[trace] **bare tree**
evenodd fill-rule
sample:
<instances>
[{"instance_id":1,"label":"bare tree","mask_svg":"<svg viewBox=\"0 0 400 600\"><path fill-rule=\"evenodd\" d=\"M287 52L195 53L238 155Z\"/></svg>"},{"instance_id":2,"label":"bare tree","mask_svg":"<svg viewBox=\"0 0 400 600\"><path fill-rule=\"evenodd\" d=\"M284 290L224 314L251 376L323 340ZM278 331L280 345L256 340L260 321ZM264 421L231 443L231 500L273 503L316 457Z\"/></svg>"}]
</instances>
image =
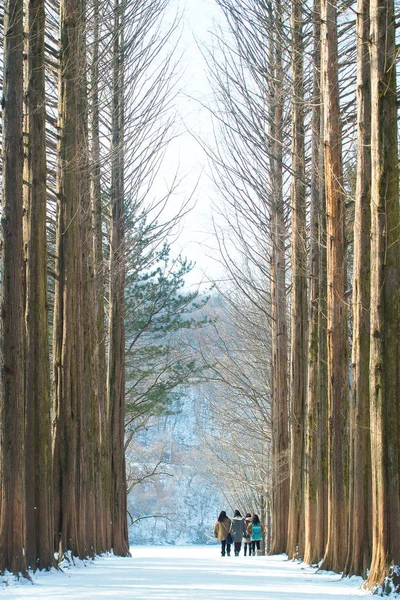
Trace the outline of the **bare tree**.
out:
<instances>
[{"instance_id":1,"label":"bare tree","mask_svg":"<svg viewBox=\"0 0 400 600\"><path fill-rule=\"evenodd\" d=\"M23 54L24 47L23 16L23 0L10 0L5 3L4 20L4 63L2 133L2 212L1 216L2 234L2 286L1 309L2 343L1 387L1 476L2 482L0 504L0 569L18 573L26 573L26 557L24 552L26 536L25 493L24 376L25 369L24 354L24 300L23 217Z\"/></svg>"},{"instance_id":2,"label":"bare tree","mask_svg":"<svg viewBox=\"0 0 400 600\"><path fill-rule=\"evenodd\" d=\"M129 554L127 522L125 455L124 450L125 362L124 306L125 268L125 256L124 234L125 230L124 213L124 29L121 25L125 15L125 3L115 0L114 9L113 79L112 107L111 185L110 289L109 294L109 344L107 389L110 424L111 505L112 526L111 535L112 547L117 554L124 555Z\"/></svg>"},{"instance_id":3,"label":"bare tree","mask_svg":"<svg viewBox=\"0 0 400 600\"><path fill-rule=\"evenodd\" d=\"M304 58L303 19L302 4L297 0L293 0L291 21L292 39L292 187L291 195L292 211L292 260L291 345L290 417L290 485L287 554L291 558L304 555L304 465L305 461L304 440L307 382L307 356L308 326L307 303L307 264L305 164L304 83L303 64Z\"/></svg>"},{"instance_id":4,"label":"bare tree","mask_svg":"<svg viewBox=\"0 0 400 600\"><path fill-rule=\"evenodd\" d=\"M304 561L309 564L318 563L324 555L326 542L327 498L326 460L327 456L327 409L325 371L326 355L326 328L324 324L325 307L324 303L326 279L325 275L326 265L324 260L325 246L325 218L323 171L323 154L321 130L322 118L320 75L320 1L316 0L313 7L313 73L312 118L311 129L312 137L311 180L310 201L309 318L308 367L308 380L307 407L305 429L305 487L304 492L305 514L305 538Z\"/></svg>"},{"instance_id":5,"label":"bare tree","mask_svg":"<svg viewBox=\"0 0 400 600\"><path fill-rule=\"evenodd\" d=\"M50 418L50 377L47 293L46 182L47 177L46 150L45 58L45 11L44 0L27 3L26 31L25 118L24 218L25 268L25 327L26 337L25 362L25 458L30 467L26 469L26 557L28 566L33 569L49 568L54 562L54 543L52 489L51 423Z\"/></svg>"},{"instance_id":6,"label":"bare tree","mask_svg":"<svg viewBox=\"0 0 400 600\"><path fill-rule=\"evenodd\" d=\"M73 555L84 557L93 551L88 548L86 535L87 516L80 500L80 476L85 467L85 451L87 438L83 439L81 422L86 423L87 387L84 380L84 333L82 308L83 278L82 252L83 248L81 225L83 205L80 195L87 165L87 157L82 151L80 132L87 126L82 121L87 118L87 113L81 111L81 96L84 91L85 69L82 63L82 47L85 43L84 3L79 0L65 0L60 3L60 57L58 123L59 131L57 189L58 204L57 209L56 271L53 334L53 375L54 383L53 404L54 426L53 448L54 460L54 499L56 544L60 557L69 549ZM87 497L86 480L81 494Z\"/></svg>"},{"instance_id":7,"label":"bare tree","mask_svg":"<svg viewBox=\"0 0 400 600\"><path fill-rule=\"evenodd\" d=\"M337 24L337 9L336 2L321 1L321 64L322 96L324 111L324 151L327 230L327 300L328 388L329 433L328 442L328 536L323 568L339 572L344 569L347 551L346 544L347 528L346 484L343 476L345 464L344 460L345 436L348 406L347 309L345 301L346 281L345 243L344 236L344 200L342 158L342 144L339 102Z\"/></svg>"},{"instance_id":8,"label":"bare tree","mask_svg":"<svg viewBox=\"0 0 400 600\"><path fill-rule=\"evenodd\" d=\"M365 577L371 561L371 458L369 408L370 288L371 175L371 125L370 66L368 42L370 26L369 17L369 3L359 0L357 10L357 122L358 127L357 144L357 171L354 226L354 261L352 301L353 307L352 380L352 398L350 420L349 517L349 539L346 572L350 575L361 575Z\"/></svg>"},{"instance_id":9,"label":"bare tree","mask_svg":"<svg viewBox=\"0 0 400 600\"><path fill-rule=\"evenodd\" d=\"M399 202L398 175L395 36L394 6L391 0L370 0L371 35L371 254L370 391L371 462L372 468L372 562L367 582L370 587L383 586L387 591L390 582L384 580L397 574L400 562L400 538L393 533L398 530L400 522L398 433L399 399L399 327L400 321L399 288Z\"/></svg>"},{"instance_id":10,"label":"bare tree","mask_svg":"<svg viewBox=\"0 0 400 600\"><path fill-rule=\"evenodd\" d=\"M274 65L274 83L271 87L269 95L271 154L272 154L271 167L272 200L271 215L272 241L271 273L272 327L272 391L273 465L273 493L272 508L273 532L272 553L279 553L287 549L287 537L289 502L289 481L282 471L282 467L289 449L288 418L288 387L287 340L286 290L285 223L283 193L283 174L282 170L283 154L283 110L284 102L282 46L281 47L283 20L282 5L279 0L275 6L275 17L269 4L269 22L270 30L275 26L279 34L275 40L270 36L270 64Z\"/></svg>"},{"instance_id":11,"label":"bare tree","mask_svg":"<svg viewBox=\"0 0 400 600\"><path fill-rule=\"evenodd\" d=\"M105 295L105 274L103 248L103 230L104 216L101 174L100 110L100 22L102 14L98 0L93 0L92 32L93 38L90 50L90 94L89 98L90 136L90 151L91 175L90 182L91 206L93 233L91 237L93 248L93 305L95 322L94 335L94 356L93 367L95 404L97 408L97 417L94 421L98 428L94 435L98 442L98 447L95 462L96 492L96 507L95 514L100 514L104 517L98 520L96 531L97 535L96 548L111 549L110 523L111 525L110 502L111 493L109 488L110 476L107 466L109 457L108 446L108 421L109 417L107 409L106 386L107 379L106 356Z\"/></svg>"},{"instance_id":12,"label":"bare tree","mask_svg":"<svg viewBox=\"0 0 400 600\"><path fill-rule=\"evenodd\" d=\"M243 512L252 511L260 515L267 528L267 550L270 549L271 532L269 528L269 513L271 509L272 485L271 458L271 414L269 365L265 358L269 353L270 334L263 313L243 297L242 293L228 287L210 300L207 310L214 321L199 332L195 346L208 366L205 383L200 388L205 399L198 403L197 414L198 434L202 442L205 469L219 488L232 508L239 507Z\"/></svg>"}]
</instances>

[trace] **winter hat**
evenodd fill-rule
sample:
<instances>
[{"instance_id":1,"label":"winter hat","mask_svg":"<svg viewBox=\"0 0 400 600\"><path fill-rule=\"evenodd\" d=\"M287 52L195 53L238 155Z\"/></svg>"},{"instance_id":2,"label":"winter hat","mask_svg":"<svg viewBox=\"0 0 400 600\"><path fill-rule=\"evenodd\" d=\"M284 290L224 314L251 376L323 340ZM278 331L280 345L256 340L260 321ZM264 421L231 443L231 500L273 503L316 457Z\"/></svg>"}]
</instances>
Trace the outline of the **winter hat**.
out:
<instances>
[{"instance_id":1,"label":"winter hat","mask_svg":"<svg viewBox=\"0 0 400 600\"><path fill-rule=\"evenodd\" d=\"M246 513L245 518L247 518L251 517L251 513Z\"/></svg>"}]
</instances>

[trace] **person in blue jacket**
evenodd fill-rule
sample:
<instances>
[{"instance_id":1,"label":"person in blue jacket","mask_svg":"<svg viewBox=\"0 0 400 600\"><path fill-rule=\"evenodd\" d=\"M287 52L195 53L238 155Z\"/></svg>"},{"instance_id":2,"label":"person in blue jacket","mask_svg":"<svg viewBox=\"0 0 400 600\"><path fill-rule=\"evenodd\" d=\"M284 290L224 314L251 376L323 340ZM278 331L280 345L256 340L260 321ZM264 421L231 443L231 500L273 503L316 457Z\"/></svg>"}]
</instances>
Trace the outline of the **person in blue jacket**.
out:
<instances>
[{"instance_id":1,"label":"person in blue jacket","mask_svg":"<svg viewBox=\"0 0 400 600\"><path fill-rule=\"evenodd\" d=\"M264 533L264 528L260 521L260 520L257 514L254 514L250 524L248 525L247 530L251 537L251 552L254 557L257 547L257 554L260 554L261 541L263 537Z\"/></svg>"}]
</instances>

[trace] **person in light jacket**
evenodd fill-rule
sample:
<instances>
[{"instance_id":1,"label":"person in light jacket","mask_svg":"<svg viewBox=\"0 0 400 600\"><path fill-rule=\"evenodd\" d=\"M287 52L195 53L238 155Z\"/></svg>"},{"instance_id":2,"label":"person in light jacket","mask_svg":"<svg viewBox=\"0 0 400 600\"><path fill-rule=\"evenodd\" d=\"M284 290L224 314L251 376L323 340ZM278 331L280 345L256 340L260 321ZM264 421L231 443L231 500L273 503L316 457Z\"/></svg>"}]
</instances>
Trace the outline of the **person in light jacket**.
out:
<instances>
[{"instance_id":1,"label":"person in light jacket","mask_svg":"<svg viewBox=\"0 0 400 600\"><path fill-rule=\"evenodd\" d=\"M252 555L255 556L256 549L257 547L257 554L258 556L261 552L260 548L262 539L264 534L264 528L260 521L260 520L257 514L254 514L250 524L248 525L247 530L251 537L251 545Z\"/></svg>"},{"instance_id":2,"label":"person in light jacket","mask_svg":"<svg viewBox=\"0 0 400 600\"><path fill-rule=\"evenodd\" d=\"M246 531L244 535L242 540L244 552L244 556L248 555L246 554L248 549L248 554L250 557L251 555L251 539L250 534L247 530L248 525L252 522L251 521L252 517L250 513L247 513L245 517Z\"/></svg>"},{"instance_id":3,"label":"person in light jacket","mask_svg":"<svg viewBox=\"0 0 400 600\"><path fill-rule=\"evenodd\" d=\"M241 514L238 510L235 510L231 525L232 536L234 544L234 550L235 556L239 556L243 537L246 533L247 529L246 523Z\"/></svg>"},{"instance_id":4,"label":"person in light jacket","mask_svg":"<svg viewBox=\"0 0 400 600\"><path fill-rule=\"evenodd\" d=\"M230 555L231 549L231 544L227 543L227 537L230 532L231 528L231 519L227 516L225 511L221 511L219 515L218 519L214 527L214 535L221 543L221 556Z\"/></svg>"}]
</instances>

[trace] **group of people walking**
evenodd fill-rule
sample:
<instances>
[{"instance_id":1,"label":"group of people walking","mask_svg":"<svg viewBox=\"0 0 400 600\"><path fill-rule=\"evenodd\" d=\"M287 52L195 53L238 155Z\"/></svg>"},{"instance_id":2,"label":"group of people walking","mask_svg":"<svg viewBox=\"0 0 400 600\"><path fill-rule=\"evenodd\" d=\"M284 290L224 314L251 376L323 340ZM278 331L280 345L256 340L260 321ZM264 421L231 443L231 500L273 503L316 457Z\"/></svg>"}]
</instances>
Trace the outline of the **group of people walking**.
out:
<instances>
[{"instance_id":1,"label":"group of people walking","mask_svg":"<svg viewBox=\"0 0 400 600\"><path fill-rule=\"evenodd\" d=\"M221 511L214 528L214 535L221 543L221 556L230 556L232 543L234 547L234 555L239 556L242 544L243 544L244 555L255 556L256 550L259 555L261 547L261 542L264 532L264 528L257 514L252 515L248 512L243 519L239 510L235 510L232 520L228 517L225 511Z\"/></svg>"}]
</instances>

